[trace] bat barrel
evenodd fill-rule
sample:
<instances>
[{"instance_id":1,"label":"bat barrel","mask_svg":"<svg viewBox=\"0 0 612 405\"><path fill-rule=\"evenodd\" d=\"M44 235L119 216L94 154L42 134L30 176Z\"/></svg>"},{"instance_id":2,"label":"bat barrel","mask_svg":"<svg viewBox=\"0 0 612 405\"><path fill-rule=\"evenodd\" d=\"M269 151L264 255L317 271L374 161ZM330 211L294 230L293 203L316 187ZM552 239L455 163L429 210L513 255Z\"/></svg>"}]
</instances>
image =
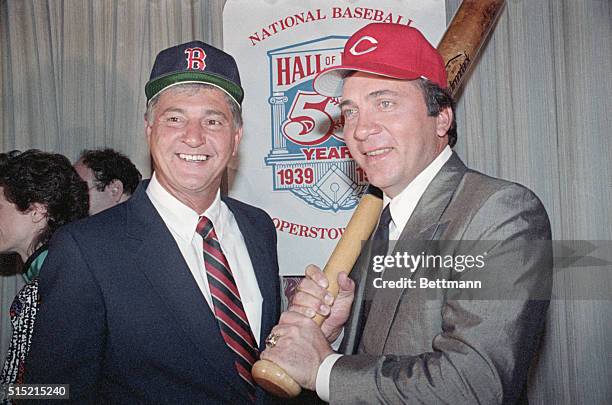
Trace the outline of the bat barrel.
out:
<instances>
[{"instance_id":1,"label":"bat barrel","mask_svg":"<svg viewBox=\"0 0 612 405\"><path fill-rule=\"evenodd\" d=\"M452 95L456 97L475 61L480 51L501 13L505 4L505 0L463 0L461 6L457 11L439 44L438 49L443 58L447 72L449 89Z\"/></svg>"}]
</instances>

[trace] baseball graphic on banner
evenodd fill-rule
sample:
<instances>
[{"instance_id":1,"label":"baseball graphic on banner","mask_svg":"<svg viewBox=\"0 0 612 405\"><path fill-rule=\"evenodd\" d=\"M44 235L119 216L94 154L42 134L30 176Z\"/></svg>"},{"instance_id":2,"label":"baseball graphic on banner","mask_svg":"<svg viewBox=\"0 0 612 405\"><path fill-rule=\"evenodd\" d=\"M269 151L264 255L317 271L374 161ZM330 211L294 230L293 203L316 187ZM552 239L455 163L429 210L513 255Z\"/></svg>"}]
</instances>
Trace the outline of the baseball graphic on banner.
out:
<instances>
[{"instance_id":1,"label":"baseball graphic on banner","mask_svg":"<svg viewBox=\"0 0 612 405\"><path fill-rule=\"evenodd\" d=\"M238 156L229 166L229 195L262 208L271 215L277 230L280 271L284 275L303 275L305 266L311 263L323 265L340 237L367 184L367 175L356 165L343 141L343 127L338 98L322 96L313 89L312 82L317 73L340 63L345 42L352 33L370 22L403 24L419 28L432 44L438 43L446 27L445 2L441 0L334 1L314 0L307 1L287 0L228 0L223 12L224 49L236 57L245 94L243 103L244 133ZM350 51L360 55L370 52L378 46L375 38L364 37Z\"/></svg>"}]
</instances>

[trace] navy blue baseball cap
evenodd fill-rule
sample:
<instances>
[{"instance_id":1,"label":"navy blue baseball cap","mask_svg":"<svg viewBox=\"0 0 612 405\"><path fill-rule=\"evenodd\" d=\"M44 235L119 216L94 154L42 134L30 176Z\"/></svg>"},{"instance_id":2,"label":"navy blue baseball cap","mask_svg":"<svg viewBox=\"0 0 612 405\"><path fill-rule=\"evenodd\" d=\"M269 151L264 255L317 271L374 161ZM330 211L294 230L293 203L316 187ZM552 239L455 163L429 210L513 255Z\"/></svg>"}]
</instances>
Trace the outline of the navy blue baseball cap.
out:
<instances>
[{"instance_id":1,"label":"navy blue baseball cap","mask_svg":"<svg viewBox=\"0 0 612 405\"><path fill-rule=\"evenodd\" d=\"M162 91L172 86L183 83L205 83L215 86L226 93L240 106L244 96L244 92L241 86L237 64L232 56L212 46L200 41L192 41L163 50L157 56L148 82L145 86L145 93L147 97L147 104Z\"/></svg>"}]
</instances>

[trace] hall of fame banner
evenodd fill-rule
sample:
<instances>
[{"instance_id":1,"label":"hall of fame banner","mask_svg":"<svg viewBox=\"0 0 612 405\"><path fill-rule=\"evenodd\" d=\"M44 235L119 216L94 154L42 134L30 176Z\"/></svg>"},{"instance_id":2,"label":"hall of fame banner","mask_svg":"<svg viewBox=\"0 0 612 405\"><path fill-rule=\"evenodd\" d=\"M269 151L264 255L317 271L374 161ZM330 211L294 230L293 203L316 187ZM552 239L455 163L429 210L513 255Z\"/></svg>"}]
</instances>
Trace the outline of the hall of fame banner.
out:
<instances>
[{"instance_id":1,"label":"hall of fame banner","mask_svg":"<svg viewBox=\"0 0 612 405\"><path fill-rule=\"evenodd\" d=\"M344 0L228 0L223 11L223 49L236 58L245 94L243 105L244 133L238 156L229 166L229 195L264 209L272 218L277 229L280 272L284 275L303 275L305 266L311 263L323 266L341 235L367 184L367 176L355 163L344 143L338 99L320 95L313 90L312 81L317 73L329 67L340 64L344 44L351 34L369 22L406 24L419 29L436 46L444 32L446 24L444 0Z\"/></svg>"}]
</instances>

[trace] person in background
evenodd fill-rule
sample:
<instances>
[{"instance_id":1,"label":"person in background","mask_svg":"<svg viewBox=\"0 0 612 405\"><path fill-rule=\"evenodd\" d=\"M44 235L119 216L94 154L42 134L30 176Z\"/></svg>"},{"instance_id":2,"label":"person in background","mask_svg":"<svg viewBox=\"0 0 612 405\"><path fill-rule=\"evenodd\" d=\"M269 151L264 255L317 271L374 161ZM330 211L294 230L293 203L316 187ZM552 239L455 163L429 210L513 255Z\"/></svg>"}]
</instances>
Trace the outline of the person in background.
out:
<instances>
[{"instance_id":1,"label":"person in background","mask_svg":"<svg viewBox=\"0 0 612 405\"><path fill-rule=\"evenodd\" d=\"M39 305L38 288L38 274L47 255L47 243L55 231L63 225L88 215L88 201L87 186L78 175L67 158L62 155L34 150L29 150L22 153L18 151L0 154L0 253L17 253L25 264L23 275L27 283L16 296L10 308L10 314L13 331L8 353L0 377L0 384L23 383L25 362L29 347Z\"/></svg>"},{"instance_id":2,"label":"person in background","mask_svg":"<svg viewBox=\"0 0 612 405\"><path fill-rule=\"evenodd\" d=\"M87 184L89 192L89 214L93 215L122 202L127 201L137 188L142 176L137 168L128 157L110 148L93 150L84 150L74 166L77 172Z\"/></svg>"}]
</instances>

